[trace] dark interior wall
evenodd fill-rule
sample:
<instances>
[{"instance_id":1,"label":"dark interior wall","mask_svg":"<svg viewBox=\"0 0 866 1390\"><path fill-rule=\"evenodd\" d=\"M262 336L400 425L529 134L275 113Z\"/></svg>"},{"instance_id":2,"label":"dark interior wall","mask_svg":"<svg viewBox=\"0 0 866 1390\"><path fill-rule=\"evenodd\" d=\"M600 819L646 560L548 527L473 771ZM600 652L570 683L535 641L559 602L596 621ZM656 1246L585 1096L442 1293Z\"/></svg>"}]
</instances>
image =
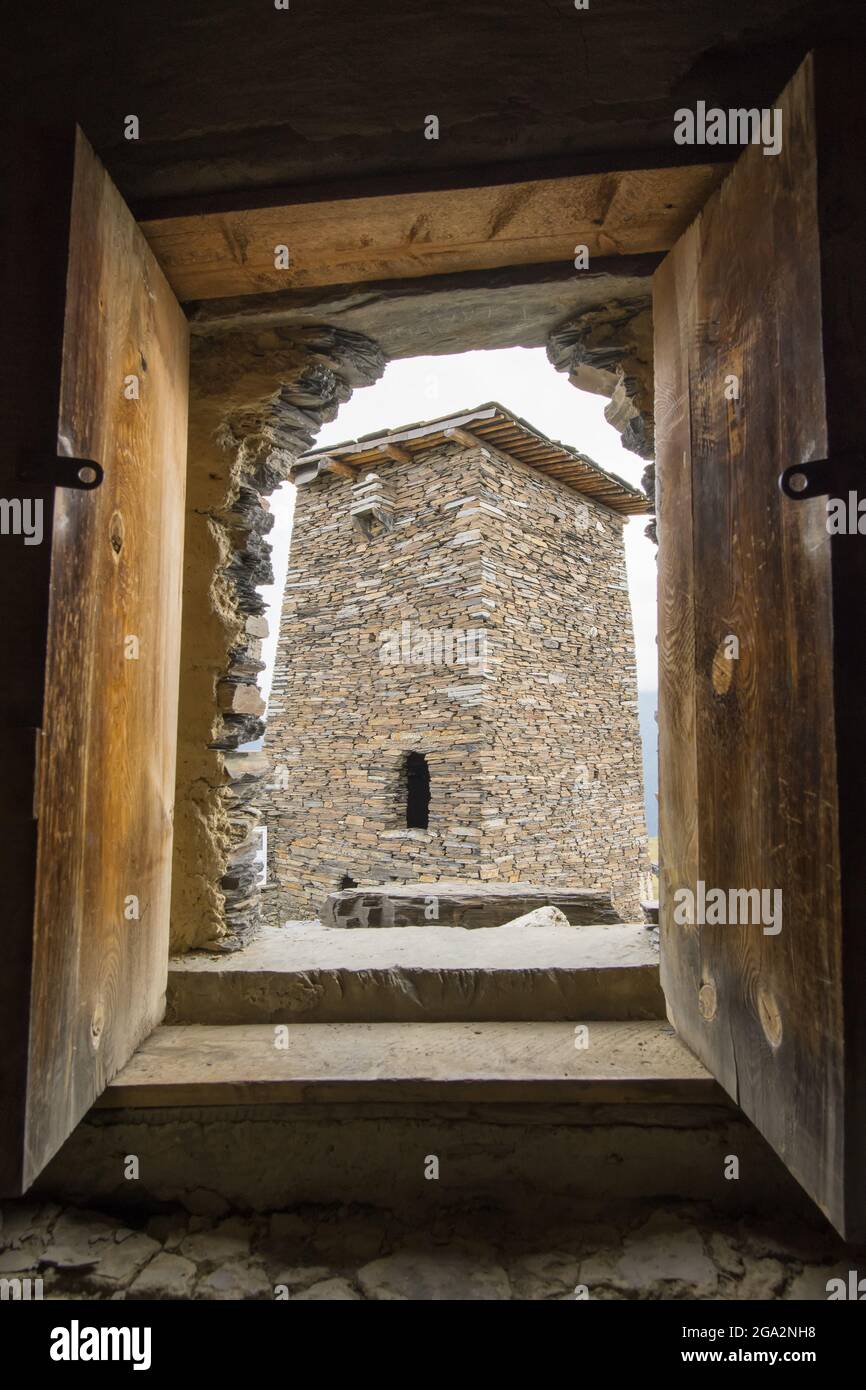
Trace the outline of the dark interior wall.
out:
<instances>
[{"instance_id":1,"label":"dark interior wall","mask_svg":"<svg viewBox=\"0 0 866 1390\"><path fill-rule=\"evenodd\" d=\"M623 153L668 151L672 161L685 153L671 141L673 111L679 104L770 104L806 49L863 28L863 6L849 0L591 0L589 10L576 10L572 0L439 0L328 1L290 0L289 10L276 10L271 0L133 0L71 4L52 0L24 7L4 25L4 48L13 58L10 85L16 117L37 122L78 119L126 198L135 205L178 196L357 180L379 175L432 177L436 171L565 157L570 170L576 157L597 156L611 168ZM123 118L132 112L141 118L141 139L132 143L123 139ZM440 117L440 140L424 139L424 116Z\"/></svg>"}]
</instances>

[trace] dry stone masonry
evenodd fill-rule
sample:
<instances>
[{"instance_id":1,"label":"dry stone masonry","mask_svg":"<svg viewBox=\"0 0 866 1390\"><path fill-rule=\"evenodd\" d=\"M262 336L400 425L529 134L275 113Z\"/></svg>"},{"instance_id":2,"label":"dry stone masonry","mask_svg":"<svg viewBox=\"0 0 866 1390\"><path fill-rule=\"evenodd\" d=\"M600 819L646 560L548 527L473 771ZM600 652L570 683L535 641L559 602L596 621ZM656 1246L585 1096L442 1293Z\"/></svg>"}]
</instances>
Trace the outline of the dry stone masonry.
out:
<instances>
[{"instance_id":1,"label":"dry stone masonry","mask_svg":"<svg viewBox=\"0 0 866 1390\"><path fill-rule=\"evenodd\" d=\"M646 510L645 498L579 456L587 489L599 487L611 506L576 490L556 477L460 427L434 422L357 446L375 467L352 468L350 446L309 454L295 469L298 497L265 748L273 769L268 817L271 860L267 915L276 921L319 915L329 893L356 885L466 879L603 890L625 918L639 918L638 882L646 847L631 613L626 584L622 512ZM510 437L526 448L542 437L497 405Z\"/></svg>"},{"instance_id":2,"label":"dry stone masonry","mask_svg":"<svg viewBox=\"0 0 866 1390\"><path fill-rule=\"evenodd\" d=\"M655 494L653 332L651 307L644 298L625 301L613 300L601 305L590 306L559 324L548 336L547 355L556 370L567 373L570 383L585 391L606 396L610 400L604 414L609 423L621 433L623 446L648 461L641 484L653 502ZM655 518L646 527L646 534L656 542Z\"/></svg>"},{"instance_id":3,"label":"dry stone masonry","mask_svg":"<svg viewBox=\"0 0 866 1390\"><path fill-rule=\"evenodd\" d=\"M307 450L324 422L333 418L356 386L372 384L382 373L386 361L377 346L362 335L324 326L196 337L192 340L189 451L181 674L172 915L172 950L206 945L233 946L246 940L259 920L259 787L265 784L266 762L259 754L236 750L262 733L265 706L256 681L262 668L261 644L268 630L259 586L273 580L267 534L272 524L266 497L288 476L292 463Z\"/></svg>"}]
</instances>

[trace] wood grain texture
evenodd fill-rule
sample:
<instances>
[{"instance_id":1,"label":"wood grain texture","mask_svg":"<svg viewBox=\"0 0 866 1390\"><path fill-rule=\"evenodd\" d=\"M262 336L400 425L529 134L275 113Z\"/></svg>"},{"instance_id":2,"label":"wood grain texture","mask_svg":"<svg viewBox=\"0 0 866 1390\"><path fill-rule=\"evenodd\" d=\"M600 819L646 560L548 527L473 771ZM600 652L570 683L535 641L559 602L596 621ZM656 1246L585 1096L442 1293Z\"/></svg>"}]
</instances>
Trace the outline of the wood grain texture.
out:
<instances>
[{"instance_id":1,"label":"wood grain texture","mask_svg":"<svg viewBox=\"0 0 866 1390\"><path fill-rule=\"evenodd\" d=\"M695 587L692 520L691 423L688 358L695 336L695 291L698 257L698 233L695 225L687 231L656 273L653 285L657 528L658 540L658 632L659 678L658 716L660 908L661 979L671 1019L681 1030L699 1020L697 990L692 986L701 975L699 933L672 925L673 895L679 886L696 883L699 873L697 750L696 744Z\"/></svg>"},{"instance_id":2,"label":"wood grain texture","mask_svg":"<svg viewBox=\"0 0 866 1390\"><path fill-rule=\"evenodd\" d=\"M866 1170L866 1010L863 1006L863 983L866 978L866 934L863 927L863 904L866 899L866 815L863 792L863 769L866 765L866 723L862 711L866 678L866 643L863 639L863 596L866 591L866 537L840 537L831 545L836 763L839 810L839 861L841 880L845 1117L844 1158L844 1196L848 1229L859 1239L866 1238L866 1202L863 1175ZM860 44L816 52L814 63L815 103L821 116L817 132L817 194L821 211L821 306L829 454L848 453L858 456L865 475L859 494L866 492L866 460L862 450L864 378L861 327L866 315L866 278L863 273L863 248L866 241L866 181L851 171L866 161L866 128L862 119L863 81L866 53Z\"/></svg>"},{"instance_id":3,"label":"wood grain texture","mask_svg":"<svg viewBox=\"0 0 866 1390\"><path fill-rule=\"evenodd\" d=\"M274 1025L159 1027L102 1095L99 1108L379 1101L395 1102L462 1101L541 1103L718 1103L722 1096L716 1083L669 1029L659 1022L592 1023L586 1050L574 1047L574 1025L569 1023L410 1023L291 1024L286 1047L276 1047Z\"/></svg>"},{"instance_id":4,"label":"wood grain texture","mask_svg":"<svg viewBox=\"0 0 866 1390\"><path fill-rule=\"evenodd\" d=\"M623 256L668 249L722 178L726 167L706 164L662 169L641 169L477 187L401 193L158 219L141 223L145 234L180 301L202 300L274 290L362 282L560 261L573 262L576 244L587 245L591 257ZM275 269L275 247L286 246L291 261L286 269Z\"/></svg>"},{"instance_id":5,"label":"wood grain texture","mask_svg":"<svg viewBox=\"0 0 866 1390\"><path fill-rule=\"evenodd\" d=\"M834 430L824 381L840 351L839 328L827 303L847 295L846 279L858 275L851 224L847 273L822 282L825 230L839 213L821 193L816 141L826 118L809 59L782 95L784 145L775 159L751 147L656 274L658 405L681 400L671 417L684 424L659 435L662 628L683 617L686 631L667 635L660 648L661 857L665 867L662 977L671 1018L681 1035L750 1117L837 1228L851 1238L863 1233L866 1204L850 1169L850 1148L863 1146L852 1125L866 1061L861 1042L852 1043L850 1013L863 979L862 923L843 902L840 842L845 833L863 850L862 795L843 797L839 765L862 748L862 735L846 747L840 740L838 682L851 684L852 594L866 584L863 538L828 536L824 499L792 504L778 491L777 476L791 463L824 457ZM699 878L710 888L782 890L781 934L766 935L761 924L676 926L671 895L675 887L695 888ZM739 640L739 660L726 660L722 646L730 634ZM862 399L862 356L847 364L856 381ZM724 388L736 376L741 399L728 399ZM835 572L845 566L847 594L840 593Z\"/></svg>"},{"instance_id":6,"label":"wood grain texture","mask_svg":"<svg viewBox=\"0 0 866 1390\"><path fill-rule=\"evenodd\" d=\"M57 453L101 461L106 477L97 491L58 490L51 543L51 579L40 786L29 1066L23 1184L27 1186L162 1013L166 975L178 679L187 403L187 326L175 299L122 199L79 131L71 209ZM124 380L133 373L139 380L139 399L125 399ZM126 920L125 907L130 894L139 899L140 920ZM138 639L139 659L127 659L129 637Z\"/></svg>"}]
</instances>

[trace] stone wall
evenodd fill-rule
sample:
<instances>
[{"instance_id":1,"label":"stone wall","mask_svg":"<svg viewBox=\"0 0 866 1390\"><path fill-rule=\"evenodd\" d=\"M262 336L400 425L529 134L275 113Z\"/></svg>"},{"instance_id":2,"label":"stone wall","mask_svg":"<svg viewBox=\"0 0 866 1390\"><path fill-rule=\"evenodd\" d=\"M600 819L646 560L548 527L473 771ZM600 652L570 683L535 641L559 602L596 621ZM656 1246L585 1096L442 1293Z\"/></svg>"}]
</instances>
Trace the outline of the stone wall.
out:
<instances>
[{"instance_id":1,"label":"stone wall","mask_svg":"<svg viewBox=\"0 0 866 1390\"><path fill-rule=\"evenodd\" d=\"M343 883L445 878L528 880L608 889L623 916L638 916L638 872L644 867L645 841L633 643L620 518L557 482L492 450L449 445L406 462L376 466L393 506L393 525L366 538L352 525L353 482L331 473L299 489L266 743L274 784L268 815L271 857L268 917L317 916L325 896ZM407 830L401 778L408 750L425 754L432 777L429 828Z\"/></svg>"},{"instance_id":2,"label":"stone wall","mask_svg":"<svg viewBox=\"0 0 866 1390\"><path fill-rule=\"evenodd\" d=\"M291 330L272 330L193 338L191 357L189 449L171 935L173 952L197 946L239 944L254 931L259 915L256 827L262 822L255 802L266 764L259 754L234 751L263 732L264 703L257 687L262 639L267 633L264 602L256 587L272 580L267 534L272 524L266 498L287 476L293 460L309 448L323 423L334 417L355 386L371 384L384 370L384 358L375 344L360 334L322 327Z\"/></svg>"},{"instance_id":3,"label":"stone wall","mask_svg":"<svg viewBox=\"0 0 866 1390\"><path fill-rule=\"evenodd\" d=\"M580 389L608 397L605 418L621 434L623 445L648 462L641 481L643 489L655 504L654 434L654 377L652 309L645 296L627 300L610 299L603 305L590 306L568 317L548 334L547 355L557 371L566 372L571 383ZM656 523L654 515L646 527L646 535L656 544Z\"/></svg>"},{"instance_id":4,"label":"stone wall","mask_svg":"<svg viewBox=\"0 0 866 1390\"><path fill-rule=\"evenodd\" d=\"M535 470L498 457L478 460L477 490L494 499L502 517L483 515L480 522L488 564L487 597L494 600L489 632L496 663L496 688L491 695L491 769L484 813L495 873L482 869L481 876L610 889L614 903L623 917L640 920L638 880L647 852L633 629L625 566L622 518Z\"/></svg>"}]
</instances>

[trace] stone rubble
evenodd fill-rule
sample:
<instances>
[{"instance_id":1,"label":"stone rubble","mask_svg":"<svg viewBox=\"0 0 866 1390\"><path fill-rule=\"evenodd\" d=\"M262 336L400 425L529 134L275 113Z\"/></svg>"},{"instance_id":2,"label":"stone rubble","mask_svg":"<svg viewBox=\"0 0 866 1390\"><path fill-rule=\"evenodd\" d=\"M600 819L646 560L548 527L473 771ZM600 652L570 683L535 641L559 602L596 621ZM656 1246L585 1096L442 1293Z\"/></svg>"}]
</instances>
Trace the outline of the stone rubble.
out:
<instances>
[{"instance_id":1,"label":"stone rubble","mask_svg":"<svg viewBox=\"0 0 866 1390\"><path fill-rule=\"evenodd\" d=\"M517 1214L482 1205L433 1208L424 1229L391 1212L370 1207L308 1206L267 1215L196 1216L180 1209L140 1217L141 1229L129 1226L130 1217L18 1200L0 1203L0 1281L41 1277L46 1299L386 1301L573 1300L583 1284L592 1300L825 1300L827 1279L866 1269L866 1249L847 1246L816 1218L814 1226L748 1217L722 1217L699 1205L668 1202L662 1210L645 1203L610 1204L602 1223L593 1212L544 1208Z\"/></svg>"}]
</instances>

